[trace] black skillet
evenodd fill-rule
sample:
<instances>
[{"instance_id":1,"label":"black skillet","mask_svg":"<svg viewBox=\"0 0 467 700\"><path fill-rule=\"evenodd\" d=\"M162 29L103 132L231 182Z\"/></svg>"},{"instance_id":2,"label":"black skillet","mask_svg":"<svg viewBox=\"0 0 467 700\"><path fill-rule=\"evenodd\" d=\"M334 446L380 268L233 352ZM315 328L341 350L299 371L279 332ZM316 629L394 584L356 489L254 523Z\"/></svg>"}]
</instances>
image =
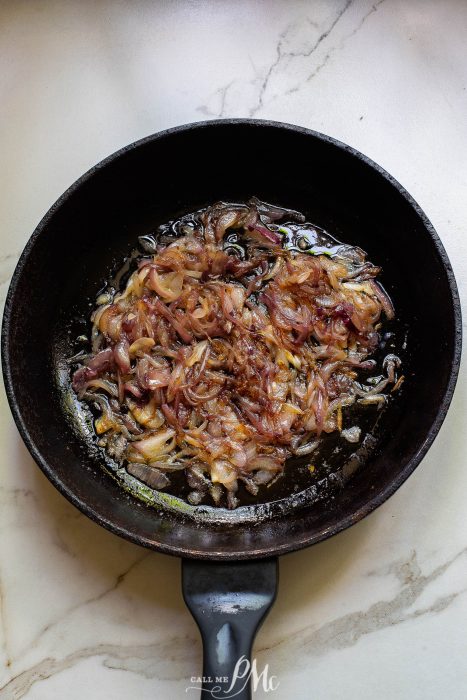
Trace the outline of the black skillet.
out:
<instances>
[{"instance_id":1,"label":"black skillet","mask_svg":"<svg viewBox=\"0 0 467 700\"><path fill-rule=\"evenodd\" d=\"M459 366L461 346L461 312L454 276L443 246L429 221L408 193L380 167L350 147L318 133L286 124L247 120L222 120L184 126L150 136L115 153L85 174L50 209L31 237L16 268L6 302L2 333L3 369L8 398L17 426L34 459L56 488L92 520L139 545L183 557L183 593L204 637L204 690L218 689L213 696L246 698L251 695L246 664L242 661L234 688L228 691L236 661L249 656L255 631L275 598L278 555L319 542L359 521L393 494L419 463L436 436L451 401ZM72 338L85 330L91 303L110 274L118 269L141 235L154 230L161 222L219 200L244 201L251 196L304 212L308 219L344 241L362 247L384 271L382 280L394 302L398 315L382 353L394 347L403 354L405 382L381 414L370 407L364 432L373 434L355 456L344 450L332 456L314 478L304 466L290 464L275 489L263 491L260 505L249 504L230 512L201 507L186 511L178 499L145 493L146 498L159 500L155 508L143 503L121 486L94 441L68 387L65 360L73 351Z\"/></svg>"}]
</instances>

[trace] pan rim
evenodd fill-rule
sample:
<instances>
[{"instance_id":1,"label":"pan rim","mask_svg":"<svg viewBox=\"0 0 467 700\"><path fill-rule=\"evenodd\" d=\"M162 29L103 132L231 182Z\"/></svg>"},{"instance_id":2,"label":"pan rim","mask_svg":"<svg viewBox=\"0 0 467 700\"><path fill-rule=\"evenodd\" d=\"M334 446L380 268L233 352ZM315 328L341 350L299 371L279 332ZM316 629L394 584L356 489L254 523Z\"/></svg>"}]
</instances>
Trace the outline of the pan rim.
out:
<instances>
[{"instance_id":1,"label":"pan rim","mask_svg":"<svg viewBox=\"0 0 467 700\"><path fill-rule=\"evenodd\" d=\"M7 398L17 427L28 450L44 474L60 493L85 515L108 530L136 544L167 554L198 559L232 560L265 558L298 550L324 540L344 530L364 518L385 502L405 482L422 460L435 439L447 414L454 393L460 366L462 339L462 324L460 300L453 270L445 249L433 226L420 206L400 183L382 167L360 151L328 135L303 127L283 122L269 120L236 118L199 121L170 128L147 136L121 148L94 165L79 178L59 197L42 218L24 247L12 277L5 302L1 336L2 369ZM30 435L16 398L10 362L10 328L16 290L27 260L37 241L55 213L69 197L95 174L128 152L176 133L231 125L272 128L298 133L328 144L348 153L383 177L406 201L418 216L431 239L440 258L447 277L451 298L454 321L453 353L450 361L451 369L449 378L435 417L421 445L397 476L372 498L356 513L351 514L332 525L311 535L307 534L298 539L288 543L240 552L236 551L219 551L195 550L159 542L118 525L102 513L97 513L59 478L38 449Z\"/></svg>"}]
</instances>

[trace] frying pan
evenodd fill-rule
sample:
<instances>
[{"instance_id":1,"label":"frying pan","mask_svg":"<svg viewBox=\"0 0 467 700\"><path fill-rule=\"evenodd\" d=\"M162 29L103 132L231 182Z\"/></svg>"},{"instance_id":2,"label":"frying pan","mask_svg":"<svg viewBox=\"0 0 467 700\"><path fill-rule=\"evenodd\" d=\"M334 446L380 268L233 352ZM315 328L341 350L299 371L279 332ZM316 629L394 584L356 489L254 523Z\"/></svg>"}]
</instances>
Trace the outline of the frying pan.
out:
<instances>
[{"instance_id":1,"label":"frying pan","mask_svg":"<svg viewBox=\"0 0 467 700\"><path fill-rule=\"evenodd\" d=\"M3 370L7 394L15 421L32 456L55 487L93 521L139 545L182 557L183 595L202 633L204 648L203 689L215 697L250 698L248 660L256 630L274 600L277 582L277 556L324 540L362 519L394 493L414 470L434 440L449 407L457 377L461 347L461 313L454 275L442 244L420 207L392 177L361 153L325 135L287 124L253 120L220 120L183 126L147 137L117 152L87 172L53 205L30 238L16 268L7 297L2 330ZM245 502L233 512L206 506L190 507L179 497L139 490L136 481L121 483L122 475L96 445L82 409L73 401L66 361L73 352L73 338L87 329L90 306L110 274L119 268L136 244L137 238L173 217L219 201L244 201L253 195L268 202L300 210L312 221L345 242L360 246L383 271L382 281L394 302L398 320L384 342L402 353L405 382L383 411L366 410L363 445L332 453L314 478L303 464L289 464L276 486L260 493L260 503Z\"/></svg>"}]
</instances>

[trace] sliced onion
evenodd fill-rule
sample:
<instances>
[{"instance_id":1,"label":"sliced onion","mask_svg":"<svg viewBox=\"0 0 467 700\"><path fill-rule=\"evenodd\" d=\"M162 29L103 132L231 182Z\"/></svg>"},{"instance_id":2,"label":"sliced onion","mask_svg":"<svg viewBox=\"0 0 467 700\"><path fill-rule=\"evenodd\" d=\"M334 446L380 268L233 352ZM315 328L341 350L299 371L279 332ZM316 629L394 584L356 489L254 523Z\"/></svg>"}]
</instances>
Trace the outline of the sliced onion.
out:
<instances>
[{"instance_id":1,"label":"sliced onion","mask_svg":"<svg viewBox=\"0 0 467 700\"><path fill-rule=\"evenodd\" d=\"M383 309L386 315L389 320L394 318L395 314L394 307L389 297L383 288L381 284L371 279L369 282L375 294L380 302Z\"/></svg>"},{"instance_id":2,"label":"sliced onion","mask_svg":"<svg viewBox=\"0 0 467 700\"><path fill-rule=\"evenodd\" d=\"M129 345L126 337L116 344L113 351L115 362L119 368L122 374L127 374L131 368L129 352Z\"/></svg>"},{"instance_id":3,"label":"sliced onion","mask_svg":"<svg viewBox=\"0 0 467 700\"><path fill-rule=\"evenodd\" d=\"M175 432L172 428L157 432L142 440L133 442L127 456L129 461L136 462L143 457L145 461L150 462L155 460L159 457L170 452L174 448L173 439Z\"/></svg>"},{"instance_id":4,"label":"sliced onion","mask_svg":"<svg viewBox=\"0 0 467 700\"><path fill-rule=\"evenodd\" d=\"M342 430L340 434L344 438L349 442L354 443L358 442L360 440L361 432L361 428L357 426L352 427L347 429Z\"/></svg>"},{"instance_id":5,"label":"sliced onion","mask_svg":"<svg viewBox=\"0 0 467 700\"><path fill-rule=\"evenodd\" d=\"M381 394L371 394L357 400L358 403L364 405L377 405L381 406L385 403L387 399L385 395Z\"/></svg>"},{"instance_id":6,"label":"sliced onion","mask_svg":"<svg viewBox=\"0 0 467 700\"><path fill-rule=\"evenodd\" d=\"M229 490L236 490L237 486L237 472L233 466L228 462L224 460L214 460L211 466L211 480L213 484L220 483L225 486Z\"/></svg>"},{"instance_id":7,"label":"sliced onion","mask_svg":"<svg viewBox=\"0 0 467 700\"><path fill-rule=\"evenodd\" d=\"M169 483L169 478L158 469L151 467L145 464L137 463L129 463L127 466L128 473L142 481L149 486L155 489L164 489Z\"/></svg>"},{"instance_id":8,"label":"sliced onion","mask_svg":"<svg viewBox=\"0 0 467 700\"><path fill-rule=\"evenodd\" d=\"M318 448L319 444L319 440L314 440L298 447L294 451L295 456L304 456L310 454Z\"/></svg>"},{"instance_id":9,"label":"sliced onion","mask_svg":"<svg viewBox=\"0 0 467 700\"><path fill-rule=\"evenodd\" d=\"M185 343L190 343L193 338L192 334L178 321L170 310L166 307L164 303L157 299L154 300L154 305L159 312L169 321L181 338Z\"/></svg>"},{"instance_id":10,"label":"sliced onion","mask_svg":"<svg viewBox=\"0 0 467 700\"><path fill-rule=\"evenodd\" d=\"M153 338L146 337L142 337L133 342L129 349L129 353L130 357L134 357L141 354L144 354L149 351L154 347L155 343Z\"/></svg>"},{"instance_id":11,"label":"sliced onion","mask_svg":"<svg viewBox=\"0 0 467 700\"><path fill-rule=\"evenodd\" d=\"M129 400L130 409L134 417L138 422L141 425L152 430L160 428L164 422L164 417L158 408L154 399L154 398L147 403L141 406Z\"/></svg>"},{"instance_id":12,"label":"sliced onion","mask_svg":"<svg viewBox=\"0 0 467 700\"><path fill-rule=\"evenodd\" d=\"M193 348L192 352L190 356L186 362L187 367L192 367L196 363L200 361L207 348L209 348L209 341L205 340L195 344Z\"/></svg>"},{"instance_id":13,"label":"sliced onion","mask_svg":"<svg viewBox=\"0 0 467 700\"><path fill-rule=\"evenodd\" d=\"M250 471L255 470L261 470L275 473L281 469L283 465L282 460L277 457L273 457L266 455L258 455L250 462L248 466Z\"/></svg>"},{"instance_id":14,"label":"sliced onion","mask_svg":"<svg viewBox=\"0 0 467 700\"><path fill-rule=\"evenodd\" d=\"M96 389L100 389L104 391L111 396L118 397L119 394L117 385L112 382L108 380L102 379L93 379L88 381L84 387L85 391L91 388Z\"/></svg>"},{"instance_id":15,"label":"sliced onion","mask_svg":"<svg viewBox=\"0 0 467 700\"><path fill-rule=\"evenodd\" d=\"M179 298L182 290L183 282L183 274L173 272L162 275L158 274L155 267L151 267L149 274L149 287L159 295L164 300L172 302Z\"/></svg>"},{"instance_id":16,"label":"sliced onion","mask_svg":"<svg viewBox=\"0 0 467 700\"><path fill-rule=\"evenodd\" d=\"M211 390L204 394L195 392L191 387L187 387L183 389L183 393L190 404L195 405L209 401L215 398L219 394L222 389L222 386L214 386Z\"/></svg>"},{"instance_id":17,"label":"sliced onion","mask_svg":"<svg viewBox=\"0 0 467 700\"><path fill-rule=\"evenodd\" d=\"M257 225L247 227L247 234L248 238L258 243L262 246L269 247L281 246L282 240L281 235L263 226L256 224Z\"/></svg>"}]
</instances>

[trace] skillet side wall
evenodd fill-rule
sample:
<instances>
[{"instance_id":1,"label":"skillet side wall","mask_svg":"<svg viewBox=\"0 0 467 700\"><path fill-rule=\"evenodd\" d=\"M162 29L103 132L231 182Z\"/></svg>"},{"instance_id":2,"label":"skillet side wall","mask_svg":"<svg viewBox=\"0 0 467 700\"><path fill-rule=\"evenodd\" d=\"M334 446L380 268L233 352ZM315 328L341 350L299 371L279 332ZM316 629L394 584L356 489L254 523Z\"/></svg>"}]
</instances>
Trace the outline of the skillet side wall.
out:
<instances>
[{"instance_id":1,"label":"skillet side wall","mask_svg":"<svg viewBox=\"0 0 467 700\"><path fill-rule=\"evenodd\" d=\"M36 460L57 488L94 520L138 543L178 555L229 558L264 556L287 551L321 540L360 519L387 498L415 468L440 427L454 388L460 353L460 312L450 265L428 222L410 203L400 187L347 147L314 133L269 123L237 121L197 125L148 138L109 158L75 184L47 214L25 250L10 288L3 328L4 370L8 396L21 433ZM405 389L396 409L385 412L381 438L375 453L332 502L322 502L268 523L205 526L147 507L121 490L77 438L64 414L54 377L54 358L63 353L63 329L75 315L89 318L89 300L94 299L111 269L117 269L140 235L163 221L219 199L240 201L254 194L264 200L302 210L308 218L342 240L362 247L373 261L383 267L382 281L394 301L400 321L410 323L409 354L404 364Z\"/></svg>"}]
</instances>

